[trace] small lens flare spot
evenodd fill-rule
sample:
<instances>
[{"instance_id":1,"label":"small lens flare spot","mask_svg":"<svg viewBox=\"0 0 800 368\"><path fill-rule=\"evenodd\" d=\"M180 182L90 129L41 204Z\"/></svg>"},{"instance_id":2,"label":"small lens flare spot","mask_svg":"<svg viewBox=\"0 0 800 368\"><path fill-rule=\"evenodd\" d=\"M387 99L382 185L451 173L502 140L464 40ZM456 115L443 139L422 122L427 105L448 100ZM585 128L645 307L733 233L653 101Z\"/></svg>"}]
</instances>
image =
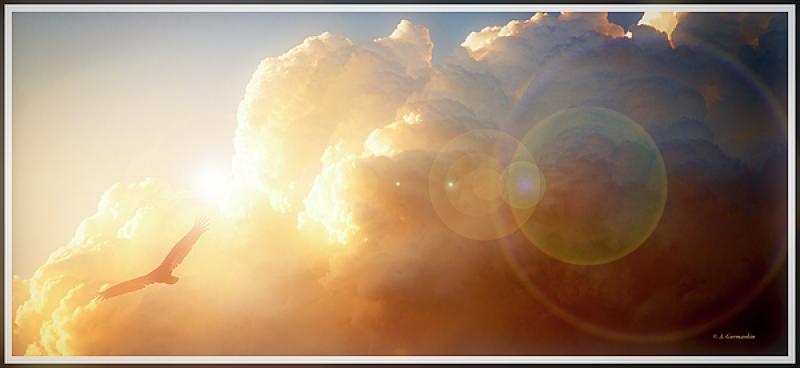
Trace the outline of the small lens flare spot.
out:
<instances>
[{"instance_id":1,"label":"small lens flare spot","mask_svg":"<svg viewBox=\"0 0 800 368\"><path fill-rule=\"evenodd\" d=\"M529 178L522 178L524 179L519 179L516 184L517 189L521 192L527 194L532 192L533 188L533 180Z\"/></svg>"},{"instance_id":2,"label":"small lens flare spot","mask_svg":"<svg viewBox=\"0 0 800 368\"><path fill-rule=\"evenodd\" d=\"M396 187L400 187L401 185L400 181L396 181L395 184Z\"/></svg>"},{"instance_id":3,"label":"small lens flare spot","mask_svg":"<svg viewBox=\"0 0 800 368\"><path fill-rule=\"evenodd\" d=\"M455 188L456 184L454 181L450 180L448 180L446 185L448 189L452 189Z\"/></svg>"},{"instance_id":4,"label":"small lens flare spot","mask_svg":"<svg viewBox=\"0 0 800 368\"><path fill-rule=\"evenodd\" d=\"M531 162L519 161L513 163L506 168L503 174L504 188L503 199L510 205L515 208L522 209L527 209L535 207L542 197L544 193L544 178L536 165Z\"/></svg>"}]
</instances>

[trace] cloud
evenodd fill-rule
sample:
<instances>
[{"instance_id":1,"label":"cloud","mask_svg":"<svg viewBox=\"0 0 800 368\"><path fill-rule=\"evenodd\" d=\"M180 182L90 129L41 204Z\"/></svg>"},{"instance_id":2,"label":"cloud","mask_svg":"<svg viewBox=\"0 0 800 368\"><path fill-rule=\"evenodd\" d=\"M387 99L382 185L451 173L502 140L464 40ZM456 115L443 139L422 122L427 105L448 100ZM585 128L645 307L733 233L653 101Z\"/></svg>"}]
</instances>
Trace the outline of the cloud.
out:
<instances>
[{"instance_id":1,"label":"cloud","mask_svg":"<svg viewBox=\"0 0 800 368\"><path fill-rule=\"evenodd\" d=\"M570 46L578 48L595 40L622 36L624 32L618 25L608 23L605 13L563 13L558 15L545 13L538 13L531 18L523 21L512 21L504 26L487 27L480 31L471 33L462 44L476 60L481 60L503 84L506 95L518 96L536 74L540 67L546 64L546 60L559 52L567 44L564 40L575 40Z\"/></svg>"},{"instance_id":2,"label":"cloud","mask_svg":"<svg viewBox=\"0 0 800 368\"><path fill-rule=\"evenodd\" d=\"M670 36L678 23L679 12L645 12L641 19L639 20L638 25L646 25L651 27Z\"/></svg>"},{"instance_id":3,"label":"cloud","mask_svg":"<svg viewBox=\"0 0 800 368\"><path fill-rule=\"evenodd\" d=\"M366 135L395 117L395 111L410 94L422 87L424 77L430 68L432 45L427 29L403 21L391 35L363 45L355 45L346 38L327 33L306 39L303 44L276 58L268 58L262 61L249 83L238 113L239 124L235 140L234 173L244 181L269 197L273 207L282 211L296 210L313 179L319 172L321 155L328 145L340 144L339 156L359 151Z\"/></svg>"},{"instance_id":4,"label":"cloud","mask_svg":"<svg viewBox=\"0 0 800 368\"><path fill-rule=\"evenodd\" d=\"M491 354L677 353L690 351L696 345L650 346L632 342L683 339L694 335L722 309L738 311L743 300L754 297L786 243L774 235L787 223L778 179L785 176L785 133L764 127L782 124L765 112L766 96L725 61L682 41L682 32L709 39L692 15L667 34L644 23L631 27L631 38L624 38L622 28L608 22L605 14L544 14L471 33L443 64L431 65L432 43L427 29L403 20L389 36L361 44L327 33L309 38L283 55L263 60L253 75L239 108L235 142L234 179L223 213L213 213L212 226L177 271L180 281L174 285L157 285L99 303L94 297L103 286L148 272L188 228L196 215L210 210L179 189L151 179L128 185L117 184L103 195L95 215L83 221L70 242L53 254L31 279L13 279L14 354L48 355ZM433 206L429 186L433 162L456 163L460 154L493 154L479 138L447 154L439 151L455 138L481 128L506 132L520 140L547 116L575 107L600 107L625 115L651 137L666 167L667 200L658 226L637 250L614 262L593 266L572 265L543 254L521 231L496 240L473 240L458 234ZM569 217L557 217L560 210L576 211L588 219L599 217L586 211L625 194L608 174L620 160L634 160L639 145L589 134L586 146L557 136L551 142L604 153L589 160L577 153L575 177L559 162L552 169L564 177L551 177L547 209L555 225L569 224ZM774 51L781 27L772 17L767 28L747 17L732 17L750 64L762 72L785 61Z\"/></svg>"}]
</instances>

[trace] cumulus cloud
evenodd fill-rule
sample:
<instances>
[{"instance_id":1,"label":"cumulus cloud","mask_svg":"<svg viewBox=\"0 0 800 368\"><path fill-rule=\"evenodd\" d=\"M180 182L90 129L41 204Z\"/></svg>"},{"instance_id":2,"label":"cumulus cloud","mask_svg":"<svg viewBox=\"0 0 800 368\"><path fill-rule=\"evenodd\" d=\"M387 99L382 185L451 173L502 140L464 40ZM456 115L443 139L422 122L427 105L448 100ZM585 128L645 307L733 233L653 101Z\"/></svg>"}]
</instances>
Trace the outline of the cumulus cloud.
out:
<instances>
[{"instance_id":1,"label":"cumulus cloud","mask_svg":"<svg viewBox=\"0 0 800 368\"><path fill-rule=\"evenodd\" d=\"M621 37L624 32L622 28L608 22L605 13L567 13L557 14L539 13L527 20L510 22L504 26L487 27L480 31L471 33L462 45L467 49L474 58L483 62L502 83L507 94L514 96L518 96L546 62L550 58L561 51L564 47L579 48L598 40L614 37Z\"/></svg>"},{"instance_id":2,"label":"cumulus cloud","mask_svg":"<svg viewBox=\"0 0 800 368\"><path fill-rule=\"evenodd\" d=\"M723 309L736 312L761 289L786 242L775 234L785 233L785 178L785 121L768 112L771 100L751 81L785 62L779 50L780 16L729 17L740 41L712 41L697 22L714 22L704 14L677 16L672 30L649 17L631 28L630 39L603 14L544 14L476 31L442 64L431 64L432 43L427 28L403 20L389 36L361 44L327 33L309 38L285 54L263 60L252 77L239 108L235 141L234 182L223 213L213 212L212 225L176 273L182 279L175 285L157 285L99 303L94 297L102 287L149 271L205 208L178 188L153 180L111 187L102 197L96 213L81 224L72 240L58 251L29 279L13 279L14 354L48 355L275 354L607 354L688 352L705 340L690 340L693 345L647 346L635 342L690 338ZM470 240L448 227L432 205L429 189L431 167L449 141L475 129L497 129L520 139L549 115L575 107L601 107L629 117L651 137L666 167L667 200L659 224L639 249L614 262L591 266L575 265L543 254L521 231L496 240ZM629 158L638 146L604 141L608 154L579 162L583 179L561 178L547 200L556 215L561 204L579 212L588 207L570 197L582 181L612 182L604 175L619 157ZM737 47L756 76L742 74L717 53L704 53L681 35L688 34L726 48ZM612 198L599 183L596 192L580 192L586 202ZM480 153L484 146L476 143L469 149Z\"/></svg>"},{"instance_id":3,"label":"cumulus cloud","mask_svg":"<svg viewBox=\"0 0 800 368\"><path fill-rule=\"evenodd\" d=\"M269 196L273 207L283 212L297 209L308 189L308 185L321 169L320 157L328 146L336 145L340 147L335 153L340 156L358 152L366 136L374 129L382 126L395 117L395 111L411 93L422 87L424 76L430 68L432 45L427 29L403 21L391 35L364 45L355 45L347 38L327 33L307 39L300 45L281 56L263 60L249 83L238 113L239 124L235 140L234 173L249 185Z\"/></svg>"}]
</instances>

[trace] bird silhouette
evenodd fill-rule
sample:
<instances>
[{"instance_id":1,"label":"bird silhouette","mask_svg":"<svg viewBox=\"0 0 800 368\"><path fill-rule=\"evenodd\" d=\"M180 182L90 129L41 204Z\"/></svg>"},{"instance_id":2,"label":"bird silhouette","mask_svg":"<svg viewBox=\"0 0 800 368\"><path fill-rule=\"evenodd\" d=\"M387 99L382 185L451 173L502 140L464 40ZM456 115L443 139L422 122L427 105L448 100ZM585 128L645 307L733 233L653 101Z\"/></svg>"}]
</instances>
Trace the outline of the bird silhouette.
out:
<instances>
[{"instance_id":1,"label":"bird silhouette","mask_svg":"<svg viewBox=\"0 0 800 368\"><path fill-rule=\"evenodd\" d=\"M202 216L195 223L189 232L175 244L169 253L164 259L161 264L149 273L145 275L119 283L104 290L99 293L100 300L108 299L112 297L139 290L151 284L157 283L174 284L180 279L172 274L176 267L182 262L199 238L208 228L208 220Z\"/></svg>"}]
</instances>

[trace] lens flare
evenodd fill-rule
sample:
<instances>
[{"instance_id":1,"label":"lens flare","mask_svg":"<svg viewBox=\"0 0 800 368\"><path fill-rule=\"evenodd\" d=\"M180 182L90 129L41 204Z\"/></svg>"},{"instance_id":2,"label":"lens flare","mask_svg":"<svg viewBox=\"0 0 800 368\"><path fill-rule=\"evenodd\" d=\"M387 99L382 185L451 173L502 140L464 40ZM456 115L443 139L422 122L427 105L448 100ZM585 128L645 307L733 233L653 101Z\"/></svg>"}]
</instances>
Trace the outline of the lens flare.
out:
<instances>
[{"instance_id":1,"label":"lens flare","mask_svg":"<svg viewBox=\"0 0 800 368\"><path fill-rule=\"evenodd\" d=\"M481 129L467 132L455 138L445 145L433 163L429 177L429 193L434 209L445 225L460 235L474 240L491 240L503 238L514 232L532 213L543 187L543 179L532 158L518 140L507 134L496 130Z\"/></svg>"},{"instance_id":2,"label":"lens flare","mask_svg":"<svg viewBox=\"0 0 800 368\"><path fill-rule=\"evenodd\" d=\"M502 175L503 185L503 191L502 195L505 202L515 209L525 210L535 207L544 194L546 186L545 179L538 167L532 161L515 161L504 170ZM527 153L527 150L523 152Z\"/></svg>"},{"instance_id":3,"label":"lens flare","mask_svg":"<svg viewBox=\"0 0 800 368\"><path fill-rule=\"evenodd\" d=\"M627 313L630 305L611 297L607 300L586 302L586 291L596 287L600 294L629 287L614 281L648 277L644 270L659 269L657 280L643 287L662 288L674 279L689 279L706 276L702 270L669 269L653 263L654 253L660 253L658 246L663 246L663 239L650 239L642 257L636 251L617 262L589 267L562 263L563 269L557 275L559 282L547 285L547 276L542 274L542 270L552 267L539 247L513 247L513 238L509 237L502 248L509 265L532 296L559 318L584 331L597 336L629 343L660 343L677 341L708 332L747 308L776 279L776 275L785 271L787 253L785 240L758 245L764 247L766 267L760 264L758 270L751 271L749 283L739 283L729 291L737 296L724 304L724 308L709 308L710 303L720 303L716 297L680 302L683 309L695 308L700 311L691 319L680 315L669 305L673 299L663 298L663 308L654 308L655 312L647 317L635 316L613 317L614 313ZM763 124L752 125L754 129L747 133L752 137L777 135L785 140L788 119L784 105L765 82L738 58L702 40L685 36L680 43L702 60L714 60L725 73L740 80L742 87L755 91L752 103L764 111ZM587 52L565 58L553 58L532 81L510 119L515 122L538 121L550 114L548 99L552 92L552 87L571 83L569 78L561 78L565 72L612 75L616 72L626 73L595 60L583 64L582 59L591 59ZM586 275L582 282L574 282L573 288L578 289L583 304L569 304L559 297L565 275ZM626 276L597 285L593 283L605 267L621 267L631 272ZM581 96L572 89L568 93L578 96L571 102L572 107L584 105L589 101L597 105L614 106L613 101L598 99L596 95ZM663 75L685 86L693 86L697 82L684 75L664 71ZM713 283L702 285L704 292L714 288ZM670 179L679 182L686 179L678 176ZM599 311L609 310L609 315L601 316ZM525 131L511 130L516 134L524 135ZM710 244L697 244L697 248L705 248ZM550 179L546 195L550 196ZM516 123L512 128L526 126ZM629 109L626 113L632 114L636 111ZM533 218L540 214L538 208ZM537 105L533 101L545 101ZM782 229L775 234L786 232Z\"/></svg>"},{"instance_id":4,"label":"lens flare","mask_svg":"<svg viewBox=\"0 0 800 368\"><path fill-rule=\"evenodd\" d=\"M447 185L446 196L452 206L465 214L472 216L486 216L496 211L502 203L497 193L497 188L501 163L487 154L465 154L451 165L447 173L447 177L452 179L446 181ZM457 181L460 186L454 186Z\"/></svg>"},{"instance_id":5,"label":"lens flare","mask_svg":"<svg viewBox=\"0 0 800 368\"><path fill-rule=\"evenodd\" d=\"M628 255L647 239L660 220L666 201L666 170L658 148L646 132L634 122L621 114L603 108L573 108L551 115L535 126L523 139L523 144L533 157L547 180L547 190L532 217L526 208L515 208L514 212L523 232L534 245L546 254L563 262L582 265L593 265L607 263ZM521 184L532 185L523 180Z\"/></svg>"}]
</instances>

